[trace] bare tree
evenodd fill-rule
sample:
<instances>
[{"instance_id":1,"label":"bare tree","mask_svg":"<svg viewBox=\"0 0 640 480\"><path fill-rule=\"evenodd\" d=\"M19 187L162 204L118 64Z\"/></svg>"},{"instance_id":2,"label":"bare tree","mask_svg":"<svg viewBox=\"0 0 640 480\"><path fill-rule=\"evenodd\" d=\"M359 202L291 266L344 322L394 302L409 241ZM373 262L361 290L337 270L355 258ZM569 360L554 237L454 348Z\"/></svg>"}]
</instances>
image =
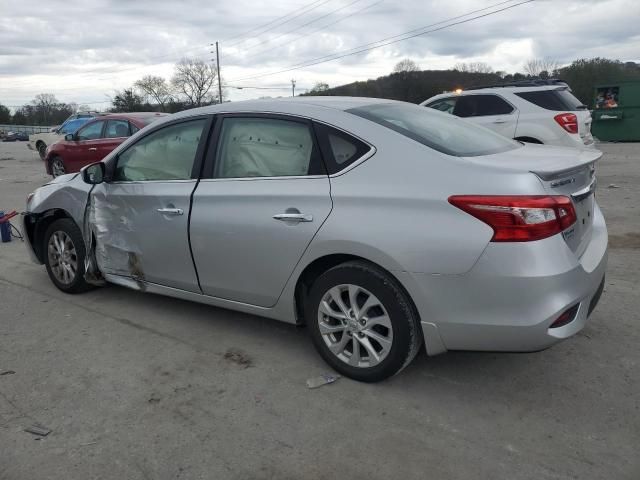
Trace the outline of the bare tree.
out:
<instances>
[{"instance_id":1,"label":"bare tree","mask_svg":"<svg viewBox=\"0 0 640 480\"><path fill-rule=\"evenodd\" d=\"M215 66L202 60L190 58L184 58L175 65L175 70L171 82L177 91L184 96L187 102L192 106L199 107L215 99L219 104L222 99L217 98L217 71Z\"/></svg>"},{"instance_id":2,"label":"bare tree","mask_svg":"<svg viewBox=\"0 0 640 480\"><path fill-rule=\"evenodd\" d=\"M420 71L420 67L417 63L410 59L406 58L397 63L394 67L393 72L394 73L415 72Z\"/></svg>"},{"instance_id":3,"label":"bare tree","mask_svg":"<svg viewBox=\"0 0 640 480\"><path fill-rule=\"evenodd\" d=\"M454 70L467 73L481 73L485 74L494 73L493 67L484 62L470 62L466 63L462 62L458 63L454 66Z\"/></svg>"},{"instance_id":4,"label":"bare tree","mask_svg":"<svg viewBox=\"0 0 640 480\"><path fill-rule=\"evenodd\" d=\"M545 57L543 58L536 58L527 60L524 65L524 69L527 74L534 77L547 77L556 73L560 66L560 64L557 60L550 57ZM546 72L546 75L543 73Z\"/></svg>"},{"instance_id":5,"label":"bare tree","mask_svg":"<svg viewBox=\"0 0 640 480\"><path fill-rule=\"evenodd\" d=\"M147 96L152 98L160 107L160 111L165 111L165 106L172 98L170 87L164 78L159 76L148 75L135 82L135 86Z\"/></svg>"}]
</instances>

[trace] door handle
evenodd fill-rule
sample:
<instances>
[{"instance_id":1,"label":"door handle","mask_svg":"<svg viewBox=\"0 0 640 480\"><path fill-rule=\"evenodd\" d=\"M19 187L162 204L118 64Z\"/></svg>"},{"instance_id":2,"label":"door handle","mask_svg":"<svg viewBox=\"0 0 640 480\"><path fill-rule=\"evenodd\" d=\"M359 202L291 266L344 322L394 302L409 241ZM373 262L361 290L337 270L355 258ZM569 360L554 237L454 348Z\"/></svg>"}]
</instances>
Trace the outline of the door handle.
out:
<instances>
[{"instance_id":1,"label":"door handle","mask_svg":"<svg viewBox=\"0 0 640 480\"><path fill-rule=\"evenodd\" d=\"M160 208L156 210L165 215L183 215L183 210L179 208Z\"/></svg>"},{"instance_id":2,"label":"door handle","mask_svg":"<svg viewBox=\"0 0 640 480\"><path fill-rule=\"evenodd\" d=\"M93 148L89 148L88 151L97 151L97 148L95 147L91 147Z\"/></svg>"},{"instance_id":3,"label":"door handle","mask_svg":"<svg viewBox=\"0 0 640 480\"><path fill-rule=\"evenodd\" d=\"M273 219L283 221L300 222L312 222L313 220L312 215L305 214L301 213L284 213L280 214L273 215Z\"/></svg>"},{"instance_id":4,"label":"door handle","mask_svg":"<svg viewBox=\"0 0 640 480\"><path fill-rule=\"evenodd\" d=\"M497 119L492 122L495 124L502 124L507 123L507 120L501 119Z\"/></svg>"}]
</instances>

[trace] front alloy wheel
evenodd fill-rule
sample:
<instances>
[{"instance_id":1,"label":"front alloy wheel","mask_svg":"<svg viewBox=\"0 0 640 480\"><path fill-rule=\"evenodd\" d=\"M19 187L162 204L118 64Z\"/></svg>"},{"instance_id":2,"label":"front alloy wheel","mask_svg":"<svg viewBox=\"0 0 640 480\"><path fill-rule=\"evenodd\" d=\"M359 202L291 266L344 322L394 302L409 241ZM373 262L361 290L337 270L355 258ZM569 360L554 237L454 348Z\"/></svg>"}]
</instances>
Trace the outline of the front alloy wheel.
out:
<instances>
[{"instance_id":1,"label":"front alloy wheel","mask_svg":"<svg viewBox=\"0 0 640 480\"><path fill-rule=\"evenodd\" d=\"M57 288L67 293L79 293L92 288L84 279L84 264L86 252L82 233L74 221L69 218L62 218L54 221L47 229L43 241L44 261L48 275Z\"/></svg>"}]
</instances>

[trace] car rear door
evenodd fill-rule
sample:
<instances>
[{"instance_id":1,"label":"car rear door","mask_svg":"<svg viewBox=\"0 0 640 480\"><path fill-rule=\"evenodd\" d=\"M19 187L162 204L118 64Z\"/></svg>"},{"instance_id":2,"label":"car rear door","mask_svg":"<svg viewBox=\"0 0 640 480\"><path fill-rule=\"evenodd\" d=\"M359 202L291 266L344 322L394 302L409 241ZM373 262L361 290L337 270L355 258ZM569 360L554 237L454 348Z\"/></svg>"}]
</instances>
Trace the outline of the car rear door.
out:
<instances>
[{"instance_id":1,"label":"car rear door","mask_svg":"<svg viewBox=\"0 0 640 480\"><path fill-rule=\"evenodd\" d=\"M103 273L200 293L197 276L190 252L188 227L190 212L191 196L198 181L206 140L211 124L211 116L191 117L166 124L141 137L108 162L115 161L113 178L95 187L91 197L90 221L96 240L96 259L100 269Z\"/></svg>"},{"instance_id":2,"label":"car rear door","mask_svg":"<svg viewBox=\"0 0 640 480\"><path fill-rule=\"evenodd\" d=\"M498 95L488 94L467 94L459 97L454 109L453 114L467 119L472 122L490 129L508 138L514 138L518 119L518 111L508 102Z\"/></svg>"},{"instance_id":3,"label":"car rear door","mask_svg":"<svg viewBox=\"0 0 640 480\"><path fill-rule=\"evenodd\" d=\"M97 161L101 160L104 158L120 144L126 140L131 134L129 123L126 119L108 119L106 125L102 138L102 139L95 144Z\"/></svg>"},{"instance_id":4,"label":"car rear door","mask_svg":"<svg viewBox=\"0 0 640 480\"><path fill-rule=\"evenodd\" d=\"M273 306L277 301L290 275L314 236L331 211L330 186L310 122L304 119L289 116L252 114L248 115L221 115L216 121L213 143L209 150L212 154L205 166L205 174L194 193L191 220L190 235L194 261L197 267L202 290L206 295L266 307Z\"/></svg>"}]
</instances>

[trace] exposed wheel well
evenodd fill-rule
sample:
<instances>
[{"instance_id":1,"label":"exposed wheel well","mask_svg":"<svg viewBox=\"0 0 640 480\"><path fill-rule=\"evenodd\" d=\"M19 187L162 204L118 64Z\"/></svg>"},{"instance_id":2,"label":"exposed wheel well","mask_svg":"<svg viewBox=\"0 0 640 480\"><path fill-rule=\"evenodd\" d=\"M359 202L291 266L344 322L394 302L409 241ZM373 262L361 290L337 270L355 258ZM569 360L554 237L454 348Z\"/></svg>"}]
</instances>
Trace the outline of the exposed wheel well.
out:
<instances>
[{"instance_id":1,"label":"exposed wheel well","mask_svg":"<svg viewBox=\"0 0 640 480\"><path fill-rule=\"evenodd\" d=\"M413 300L399 280L390 272L379 265L362 257L348 254L332 254L317 259L310 263L303 271L298 279L295 290L295 307L297 320L298 324L304 324L304 305L310 289L316 279L322 274L328 270L340 264L350 261L360 261L372 264L394 278L407 297L417 317L419 318L418 312Z\"/></svg>"},{"instance_id":2,"label":"exposed wheel well","mask_svg":"<svg viewBox=\"0 0 640 480\"><path fill-rule=\"evenodd\" d=\"M513 138L516 140L521 141L527 143L539 144L543 144L543 142L533 137L522 136L520 137Z\"/></svg>"},{"instance_id":3,"label":"exposed wheel well","mask_svg":"<svg viewBox=\"0 0 640 480\"><path fill-rule=\"evenodd\" d=\"M43 246L45 233L50 225L55 221L62 218L66 218L73 219L71 215L66 211L62 209L51 209L37 216L33 216L31 223L26 223L26 228L32 247L37 258L44 263L44 255Z\"/></svg>"}]
</instances>

